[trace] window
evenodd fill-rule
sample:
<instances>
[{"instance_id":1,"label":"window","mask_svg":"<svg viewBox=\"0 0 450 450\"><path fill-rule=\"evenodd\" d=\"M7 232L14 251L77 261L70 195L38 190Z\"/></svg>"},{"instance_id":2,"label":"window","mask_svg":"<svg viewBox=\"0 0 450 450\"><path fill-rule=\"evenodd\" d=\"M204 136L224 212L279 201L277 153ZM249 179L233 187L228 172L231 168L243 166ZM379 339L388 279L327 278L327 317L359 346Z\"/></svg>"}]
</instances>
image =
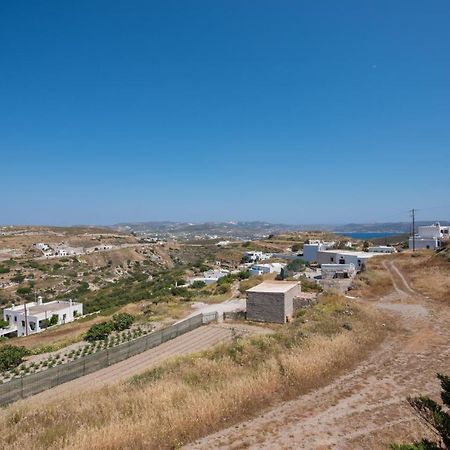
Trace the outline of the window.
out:
<instances>
[{"instance_id":1,"label":"window","mask_svg":"<svg viewBox=\"0 0 450 450\"><path fill-rule=\"evenodd\" d=\"M25 322L26 321L22 320L22 327L25 327Z\"/></svg>"},{"instance_id":2,"label":"window","mask_svg":"<svg viewBox=\"0 0 450 450\"><path fill-rule=\"evenodd\" d=\"M67 316L66 314L63 314L63 316L62 320L65 321Z\"/></svg>"},{"instance_id":3,"label":"window","mask_svg":"<svg viewBox=\"0 0 450 450\"><path fill-rule=\"evenodd\" d=\"M334 257L330 257L330 261L333 262L334 262Z\"/></svg>"},{"instance_id":4,"label":"window","mask_svg":"<svg viewBox=\"0 0 450 450\"><path fill-rule=\"evenodd\" d=\"M36 323L34 322L29 322L29 326L32 331L34 331L36 328Z\"/></svg>"},{"instance_id":5,"label":"window","mask_svg":"<svg viewBox=\"0 0 450 450\"><path fill-rule=\"evenodd\" d=\"M17 316L14 316L14 322L17 322Z\"/></svg>"}]
</instances>

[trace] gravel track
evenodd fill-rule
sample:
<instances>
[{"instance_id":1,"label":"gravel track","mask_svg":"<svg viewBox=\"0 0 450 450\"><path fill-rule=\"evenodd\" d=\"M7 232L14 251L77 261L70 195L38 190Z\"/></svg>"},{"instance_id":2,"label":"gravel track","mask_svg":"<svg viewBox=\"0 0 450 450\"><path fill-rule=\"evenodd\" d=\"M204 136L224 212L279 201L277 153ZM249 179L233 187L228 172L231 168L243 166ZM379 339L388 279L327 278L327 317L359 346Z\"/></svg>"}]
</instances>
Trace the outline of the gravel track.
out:
<instances>
[{"instance_id":1,"label":"gravel track","mask_svg":"<svg viewBox=\"0 0 450 450\"><path fill-rule=\"evenodd\" d=\"M450 373L450 308L446 305L427 299L415 292L393 261L386 265L394 282L395 292L372 304L383 309L392 319L392 324L398 324L379 348L357 367L328 385L296 399L274 407L255 418L206 437L186 447L188 449L307 449L386 449L392 441L409 442L429 433L417 419L406 401L406 396L426 393L439 399L439 384L435 376L436 372Z\"/></svg>"}]
</instances>

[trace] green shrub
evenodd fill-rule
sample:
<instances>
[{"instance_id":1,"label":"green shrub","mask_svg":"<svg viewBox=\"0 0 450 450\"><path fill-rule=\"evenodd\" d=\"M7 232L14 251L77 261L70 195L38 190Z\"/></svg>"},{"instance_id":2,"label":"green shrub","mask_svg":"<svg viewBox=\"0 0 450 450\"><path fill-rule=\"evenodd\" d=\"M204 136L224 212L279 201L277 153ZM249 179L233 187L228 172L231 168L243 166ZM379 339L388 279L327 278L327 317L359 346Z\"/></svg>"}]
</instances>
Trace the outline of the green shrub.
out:
<instances>
[{"instance_id":1,"label":"green shrub","mask_svg":"<svg viewBox=\"0 0 450 450\"><path fill-rule=\"evenodd\" d=\"M0 320L0 328L7 328L9 326L9 322L5 320L1 319Z\"/></svg>"},{"instance_id":2,"label":"green shrub","mask_svg":"<svg viewBox=\"0 0 450 450\"><path fill-rule=\"evenodd\" d=\"M191 287L195 289L200 289L206 286L206 284L205 282L200 280L197 280L192 283Z\"/></svg>"},{"instance_id":3,"label":"green shrub","mask_svg":"<svg viewBox=\"0 0 450 450\"><path fill-rule=\"evenodd\" d=\"M224 294L229 292L230 290L230 285L229 283L225 283L218 286L215 291L218 294Z\"/></svg>"},{"instance_id":4,"label":"green shrub","mask_svg":"<svg viewBox=\"0 0 450 450\"><path fill-rule=\"evenodd\" d=\"M10 272L10 268L3 266L0 265L0 274L10 273L8 272Z\"/></svg>"},{"instance_id":5,"label":"green shrub","mask_svg":"<svg viewBox=\"0 0 450 450\"><path fill-rule=\"evenodd\" d=\"M19 273L17 274L11 278L11 280L12 282L21 283L24 281L25 277L25 276Z\"/></svg>"},{"instance_id":6,"label":"green shrub","mask_svg":"<svg viewBox=\"0 0 450 450\"><path fill-rule=\"evenodd\" d=\"M23 361L23 357L28 355L29 351L25 347L21 347L8 345L0 348L0 371L3 371L13 369L20 365Z\"/></svg>"},{"instance_id":7,"label":"green shrub","mask_svg":"<svg viewBox=\"0 0 450 450\"><path fill-rule=\"evenodd\" d=\"M130 314L126 313L118 313L113 315L112 320L112 326L115 331L122 331L126 329L130 328L134 321L134 317Z\"/></svg>"},{"instance_id":8,"label":"green shrub","mask_svg":"<svg viewBox=\"0 0 450 450\"><path fill-rule=\"evenodd\" d=\"M98 324L93 325L84 336L84 340L89 341L87 342L92 342L100 340L104 340L110 335L113 330L113 324L110 322L103 322Z\"/></svg>"}]
</instances>

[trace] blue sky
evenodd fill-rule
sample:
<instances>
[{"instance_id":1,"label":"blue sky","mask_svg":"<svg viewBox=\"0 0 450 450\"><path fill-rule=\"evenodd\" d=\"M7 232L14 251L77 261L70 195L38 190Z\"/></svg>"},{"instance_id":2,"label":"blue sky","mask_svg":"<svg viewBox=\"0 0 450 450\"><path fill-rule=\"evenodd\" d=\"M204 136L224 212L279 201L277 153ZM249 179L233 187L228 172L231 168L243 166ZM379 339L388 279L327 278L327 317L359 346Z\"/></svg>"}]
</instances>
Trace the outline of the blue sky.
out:
<instances>
[{"instance_id":1,"label":"blue sky","mask_svg":"<svg viewBox=\"0 0 450 450\"><path fill-rule=\"evenodd\" d=\"M288 223L339 223L396 220L408 220L408 208L424 208L418 219L449 219L450 159L450 2L446 1L248 1L244 0L188 1L19 1L0 1L0 223L31 224L106 224L124 221L165 220L263 220Z\"/></svg>"}]
</instances>

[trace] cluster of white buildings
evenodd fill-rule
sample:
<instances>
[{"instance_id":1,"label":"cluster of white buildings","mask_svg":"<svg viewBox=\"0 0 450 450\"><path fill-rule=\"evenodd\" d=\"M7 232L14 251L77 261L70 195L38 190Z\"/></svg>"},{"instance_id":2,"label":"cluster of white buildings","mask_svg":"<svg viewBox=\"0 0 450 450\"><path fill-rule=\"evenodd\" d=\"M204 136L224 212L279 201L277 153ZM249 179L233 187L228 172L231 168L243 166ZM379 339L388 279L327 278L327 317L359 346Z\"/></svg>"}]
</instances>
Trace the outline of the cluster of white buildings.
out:
<instances>
[{"instance_id":1,"label":"cluster of white buildings","mask_svg":"<svg viewBox=\"0 0 450 450\"><path fill-rule=\"evenodd\" d=\"M201 281L208 285L210 285L216 283L219 279L229 275L230 271L225 269L213 269L203 272L202 276L192 277L189 280L188 284L190 285L196 281Z\"/></svg>"},{"instance_id":2,"label":"cluster of white buildings","mask_svg":"<svg viewBox=\"0 0 450 450\"><path fill-rule=\"evenodd\" d=\"M273 273L280 274L282 270L282 269L287 265L283 263L279 263L275 262L276 263L255 264L249 269L250 277L263 275Z\"/></svg>"},{"instance_id":3,"label":"cluster of white buildings","mask_svg":"<svg viewBox=\"0 0 450 450\"><path fill-rule=\"evenodd\" d=\"M40 242L40 243L33 244L35 248L41 251L44 257L60 257L73 256L92 253L94 252L112 250L114 246L107 244L101 244L97 246L87 248L81 247L71 247L64 244L60 244L53 247L45 243Z\"/></svg>"},{"instance_id":4,"label":"cluster of white buildings","mask_svg":"<svg viewBox=\"0 0 450 450\"><path fill-rule=\"evenodd\" d=\"M243 259L248 262L256 262L266 260L271 258L272 254L261 252L263 251L246 251L244 255Z\"/></svg>"},{"instance_id":5,"label":"cluster of white buildings","mask_svg":"<svg viewBox=\"0 0 450 450\"><path fill-rule=\"evenodd\" d=\"M60 325L74 321L76 318L83 315L83 304L71 300L67 301L53 301L44 303L42 297L38 297L37 301L19 305L13 305L3 310L3 319L8 322L9 326L5 328L0 328L0 336L22 336L41 332L47 328L50 320L55 316L54 325Z\"/></svg>"},{"instance_id":6,"label":"cluster of white buildings","mask_svg":"<svg viewBox=\"0 0 450 450\"><path fill-rule=\"evenodd\" d=\"M337 249L334 249L335 242L324 242L316 240L304 245L303 254L303 259L308 262L317 262L321 267L323 278L350 278L363 269L367 261L373 257L382 254L390 254L396 251L394 247L388 246L377 246L369 247L367 252Z\"/></svg>"},{"instance_id":7,"label":"cluster of white buildings","mask_svg":"<svg viewBox=\"0 0 450 450\"><path fill-rule=\"evenodd\" d=\"M409 237L409 249L431 249L435 250L441 248L444 242L449 239L450 231L450 226L443 226L438 222L429 226L419 226L417 234L413 237Z\"/></svg>"}]
</instances>

